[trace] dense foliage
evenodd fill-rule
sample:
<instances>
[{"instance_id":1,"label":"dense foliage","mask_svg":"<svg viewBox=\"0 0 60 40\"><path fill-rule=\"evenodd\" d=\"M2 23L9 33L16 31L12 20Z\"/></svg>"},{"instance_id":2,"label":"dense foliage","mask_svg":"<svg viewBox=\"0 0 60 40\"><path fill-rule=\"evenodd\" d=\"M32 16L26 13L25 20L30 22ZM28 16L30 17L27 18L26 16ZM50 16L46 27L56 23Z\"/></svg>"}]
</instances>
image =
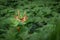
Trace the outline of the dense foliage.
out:
<instances>
[{"instance_id":1,"label":"dense foliage","mask_svg":"<svg viewBox=\"0 0 60 40\"><path fill-rule=\"evenodd\" d=\"M59 36L60 38L60 32L59 34L60 30L60 0L47 0L49 1L45 0L0 0L0 40L60 40ZM24 13L25 10L26 12L27 17L28 15L28 20L27 21L23 23L18 21L18 20L15 19L15 16L17 16L17 10L21 11L20 12L20 16L18 16L22 18ZM17 27L20 27L20 31L18 33Z\"/></svg>"}]
</instances>

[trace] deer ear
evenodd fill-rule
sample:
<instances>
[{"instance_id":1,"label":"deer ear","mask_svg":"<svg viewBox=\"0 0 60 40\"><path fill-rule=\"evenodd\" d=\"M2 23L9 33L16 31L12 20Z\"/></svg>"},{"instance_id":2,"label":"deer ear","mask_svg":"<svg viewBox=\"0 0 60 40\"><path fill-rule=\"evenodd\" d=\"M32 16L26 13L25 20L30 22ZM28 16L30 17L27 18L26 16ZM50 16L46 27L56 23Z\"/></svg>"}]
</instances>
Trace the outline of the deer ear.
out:
<instances>
[{"instance_id":1,"label":"deer ear","mask_svg":"<svg viewBox=\"0 0 60 40\"><path fill-rule=\"evenodd\" d=\"M24 11L24 16L26 16L26 11Z\"/></svg>"},{"instance_id":2,"label":"deer ear","mask_svg":"<svg viewBox=\"0 0 60 40\"><path fill-rule=\"evenodd\" d=\"M20 11L18 9L18 17L20 15Z\"/></svg>"}]
</instances>

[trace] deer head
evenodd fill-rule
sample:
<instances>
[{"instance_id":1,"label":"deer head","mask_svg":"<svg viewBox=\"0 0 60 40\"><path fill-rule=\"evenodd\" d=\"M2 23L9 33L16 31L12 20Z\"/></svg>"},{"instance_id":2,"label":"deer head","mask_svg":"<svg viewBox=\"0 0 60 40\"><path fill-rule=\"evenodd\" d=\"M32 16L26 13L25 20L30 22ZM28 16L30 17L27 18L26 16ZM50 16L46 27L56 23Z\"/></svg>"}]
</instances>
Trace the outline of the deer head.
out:
<instances>
[{"instance_id":1,"label":"deer head","mask_svg":"<svg viewBox=\"0 0 60 40\"><path fill-rule=\"evenodd\" d=\"M25 22L28 18L26 14L26 10L24 13L24 16L21 18L19 18L20 14L20 11L18 9L18 15L15 17L18 21Z\"/></svg>"}]
</instances>

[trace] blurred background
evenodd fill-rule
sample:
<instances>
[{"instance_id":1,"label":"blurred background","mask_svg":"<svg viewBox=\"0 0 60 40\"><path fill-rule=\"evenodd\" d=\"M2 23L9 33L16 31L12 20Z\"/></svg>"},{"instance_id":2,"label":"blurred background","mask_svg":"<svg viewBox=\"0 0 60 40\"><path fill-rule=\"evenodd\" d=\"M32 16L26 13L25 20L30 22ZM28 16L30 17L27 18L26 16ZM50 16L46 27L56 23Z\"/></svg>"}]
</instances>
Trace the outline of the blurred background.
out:
<instances>
[{"instance_id":1,"label":"blurred background","mask_svg":"<svg viewBox=\"0 0 60 40\"><path fill-rule=\"evenodd\" d=\"M0 40L60 40L60 0L0 0ZM18 14L17 11L18 9L20 13L19 18L21 17L22 19L24 17L24 13L26 10L26 14L28 18L27 21L23 22L25 23L19 22L16 18L15 20L15 16L19 15Z\"/></svg>"}]
</instances>

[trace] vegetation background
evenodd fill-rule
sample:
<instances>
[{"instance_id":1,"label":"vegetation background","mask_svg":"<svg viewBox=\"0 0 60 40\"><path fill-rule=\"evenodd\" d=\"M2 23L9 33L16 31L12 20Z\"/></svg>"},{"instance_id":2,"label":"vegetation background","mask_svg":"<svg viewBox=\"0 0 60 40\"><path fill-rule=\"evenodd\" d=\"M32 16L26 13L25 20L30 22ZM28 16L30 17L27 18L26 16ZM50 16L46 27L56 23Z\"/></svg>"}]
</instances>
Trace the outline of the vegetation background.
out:
<instances>
[{"instance_id":1,"label":"vegetation background","mask_svg":"<svg viewBox=\"0 0 60 40\"><path fill-rule=\"evenodd\" d=\"M60 0L0 0L0 40L60 40ZM27 21L23 23L16 20L15 17L16 15L17 17L17 8L19 10L21 15L19 16L22 17L23 17L24 11L26 11L26 15L28 16L28 20ZM20 27L20 31L18 33L17 27Z\"/></svg>"}]
</instances>

